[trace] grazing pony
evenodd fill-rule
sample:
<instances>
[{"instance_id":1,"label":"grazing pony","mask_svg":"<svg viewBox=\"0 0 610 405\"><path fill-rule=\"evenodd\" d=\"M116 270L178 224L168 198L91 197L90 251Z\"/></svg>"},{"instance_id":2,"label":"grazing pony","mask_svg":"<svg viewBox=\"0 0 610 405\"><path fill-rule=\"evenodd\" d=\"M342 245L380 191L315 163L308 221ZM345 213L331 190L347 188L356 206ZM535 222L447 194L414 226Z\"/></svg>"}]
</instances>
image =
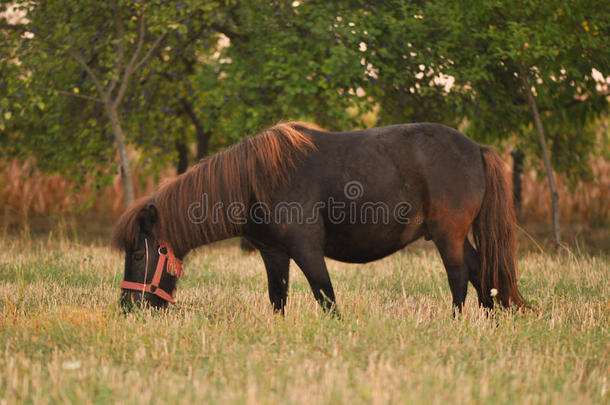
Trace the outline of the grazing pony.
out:
<instances>
[{"instance_id":1,"label":"grazing pony","mask_svg":"<svg viewBox=\"0 0 610 405\"><path fill-rule=\"evenodd\" d=\"M287 297L290 259L294 260L306 276L315 298L325 310L336 311L335 297L324 256L345 262L364 263L385 257L422 237L434 242L444 263L455 308L461 310L465 300L469 280L476 289L480 306L493 308L492 288L502 306L527 306L517 287L515 220L513 201L502 161L495 152L474 142L456 130L439 124L416 123L345 132L327 132L310 124L291 122L279 124L205 159L161 187L153 195L138 200L121 216L113 231L113 245L125 252L125 270L121 302L127 311L133 303L161 307L173 302L177 281L182 273L181 259L197 246L241 235L259 250L266 268L270 300L275 311L284 312ZM466 236L471 229L475 248Z\"/></svg>"}]
</instances>

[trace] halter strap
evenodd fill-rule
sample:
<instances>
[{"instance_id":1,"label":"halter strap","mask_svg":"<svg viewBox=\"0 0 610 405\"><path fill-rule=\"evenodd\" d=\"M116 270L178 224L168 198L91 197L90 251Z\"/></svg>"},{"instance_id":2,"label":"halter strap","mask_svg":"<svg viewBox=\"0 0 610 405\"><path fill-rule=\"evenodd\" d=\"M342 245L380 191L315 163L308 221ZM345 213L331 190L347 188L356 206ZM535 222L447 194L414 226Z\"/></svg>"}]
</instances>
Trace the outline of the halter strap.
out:
<instances>
[{"instance_id":1,"label":"halter strap","mask_svg":"<svg viewBox=\"0 0 610 405\"><path fill-rule=\"evenodd\" d=\"M170 294L159 287L160 281L165 268L167 273L175 276L179 279L183 276L184 272L182 265L182 260L176 258L169 244L162 240L158 240L160 245L158 250L159 258L151 283L146 284L146 275L148 271L148 250L147 253L147 258L144 283L135 282L123 280L120 284L120 288L128 290L138 291L143 293L147 292L155 295L172 304L176 303L174 298L176 289Z\"/></svg>"}]
</instances>

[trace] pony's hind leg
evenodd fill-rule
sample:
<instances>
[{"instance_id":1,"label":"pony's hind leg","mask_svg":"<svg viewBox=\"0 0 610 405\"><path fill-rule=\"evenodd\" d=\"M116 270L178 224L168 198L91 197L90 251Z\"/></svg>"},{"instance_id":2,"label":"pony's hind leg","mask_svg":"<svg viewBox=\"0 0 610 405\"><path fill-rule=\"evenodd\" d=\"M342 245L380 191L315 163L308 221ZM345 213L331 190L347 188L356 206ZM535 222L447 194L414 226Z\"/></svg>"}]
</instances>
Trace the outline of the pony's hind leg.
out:
<instances>
[{"instance_id":1,"label":"pony's hind leg","mask_svg":"<svg viewBox=\"0 0 610 405\"><path fill-rule=\"evenodd\" d=\"M482 290L482 270L479 255L468 239L466 238L464 242L464 259L468 269L469 279L476 291L478 296L479 306L491 309L493 308L493 302L489 294L485 294Z\"/></svg>"},{"instance_id":2,"label":"pony's hind leg","mask_svg":"<svg viewBox=\"0 0 610 405\"><path fill-rule=\"evenodd\" d=\"M273 249L261 249L260 252L265 265L268 279L268 284L269 296L274 312L280 312L283 316L287 299L287 294L289 282L289 264L290 258L286 253Z\"/></svg>"}]
</instances>

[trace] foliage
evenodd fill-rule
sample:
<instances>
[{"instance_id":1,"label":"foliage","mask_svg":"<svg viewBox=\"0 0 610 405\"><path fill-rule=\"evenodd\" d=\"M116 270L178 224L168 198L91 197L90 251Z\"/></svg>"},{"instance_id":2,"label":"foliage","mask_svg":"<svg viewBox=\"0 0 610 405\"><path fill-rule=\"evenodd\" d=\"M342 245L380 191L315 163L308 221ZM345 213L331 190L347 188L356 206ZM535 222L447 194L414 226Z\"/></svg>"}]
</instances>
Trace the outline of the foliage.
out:
<instances>
[{"instance_id":1,"label":"foliage","mask_svg":"<svg viewBox=\"0 0 610 405\"><path fill-rule=\"evenodd\" d=\"M354 29L352 20L343 17L345 2L331 2L315 0L304 2L280 1L258 2L242 1L229 10L229 24L219 24L218 29L230 39L231 45L224 50L221 59L221 70L224 78L220 84L225 98L220 119L226 132L242 136L243 132L250 133L281 120L300 119L314 122L321 126L336 130L353 127L357 122L361 112L371 108L371 101L355 90L363 86L365 79L359 44L365 34Z\"/></svg>"},{"instance_id":2,"label":"foliage","mask_svg":"<svg viewBox=\"0 0 610 405\"><path fill-rule=\"evenodd\" d=\"M536 99L549 136L554 166L573 180L591 177L588 160L599 144L595 121L608 107L606 93L600 90L592 73L594 68L609 77L610 54L604 44L610 25L594 1L537 4L526 1L515 0L500 2L402 2L318 1L296 2L240 2L228 12L231 23L219 29L231 39L231 46L226 48L221 66L226 78L221 81L226 102L221 110L222 129L243 136L243 127L249 133L280 118L299 118L310 119L331 129L342 129L363 123L359 120L366 111L376 110L378 125L410 121L439 121L456 127L465 121L467 133L483 143L509 141L535 156L540 152L518 67L523 66L535 88Z\"/></svg>"},{"instance_id":3,"label":"foliage","mask_svg":"<svg viewBox=\"0 0 610 405\"><path fill-rule=\"evenodd\" d=\"M125 0L99 3L88 0L56 0L40 2L2 0L3 10L15 3L28 15L20 30L4 30L0 53L0 109L1 144L4 156L37 156L41 167L51 170L106 173L116 157L113 132L94 82L83 67L67 51L78 51L106 88L118 77L121 44L127 57L137 48L140 18L146 16L146 34L142 54L152 49L157 38L163 37L162 45L128 82L118 114L128 143L138 151L139 163L155 172L185 152L193 142L199 143L198 159L209 151L215 151L280 120L304 119L333 130L363 126L363 116L372 112L379 125L411 121L438 121L454 126L465 124L467 133L485 144L509 140L533 155L538 153L531 117L518 75L519 65L527 71L549 135L554 166L574 178L588 175L588 157L597 144L593 121L607 109L607 98L591 74L593 67L607 77L610 58L604 39L609 36L610 25L598 2L584 1L537 4L526 0L461 2L443 0L436 2L390 0L382 2L344 1L171 1L159 0L148 2ZM225 36L229 41L223 47L219 43ZM118 32L117 15L124 29ZM116 97L120 82L111 93Z\"/></svg>"},{"instance_id":4,"label":"foliage","mask_svg":"<svg viewBox=\"0 0 610 405\"><path fill-rule=\"evenodd\" d=\"M220 97L217 93L219 70L217 60L211 57L218 49L218 34L210 28L206 19L195 19L185 22L185 32L174 31L165 42L166 46L150 63L144 76L138 83L134 84L134 89L126 101L126 108L129 112L125 117L128 132L134 134L132 138L135 144L143 151L142 160L157 172L166 165L168 159L175 161L178 157L180 147L197 142L202 149L196 156L200 159L208 153L208 142L214 127ZM208 137L202 140L202 136Z\"/></svg>"},{"instance_id":5,"label":"foliage","mask_svg":"<svg viewBox=\"0 0 610 405\"><path fill-rule=\"evenodd\" d=\"M425 37L425 27L422 23L425 2L417 1L412 2L388 1L386 2L359 2L359 8L352 13L357 28L365 33L361 47L364 63L367 67L367 82L364 89L374 100L378 109L378 125L384 125L405 122L419 122L424 121L439 122L456 127L464 117L457 109L457 100L453 92L448 91L451 85L450 79L430 55L431 48L435 41Z\"/></svg>"},{"instance_id":6,"label":"foliage","mask_svg":"<svg viewBox=\"0 0 610 405\"><path fill-rule=\"evenodd\" d=\"M35 154L39 168L49 171L64 170L84 181L84 172L94 172L101 167L106 167L114 155L111 145L111 136L103 123L101 127L95 118L100 114L98 105L78 99L59 95L54 89L53 84L64 82L71 83L62 89L78 94L87 78L76 67L76 63L56 60L47 52L29 48L25 44L30 40L20 31L12 36L6 35L2 46L0 90L0 105L2 116L0 124L2 152L3 157L18 156L25 160ZM15 40L19 40L20 48L15 47ZM23 68L31 65L31 71Z\"/></svg>"},{"instance_id":7,"label":"foliage","mask_svg":"<svg viewBox=\"0 0 610 405\"><path fill-rule=\"evenodd\" d=\"M608 107L607 95L596 88L598 84L592 74L595 68L605 77L609 77L610 55L606 42L610 32L610 21L601 10L606 8L598 2L584 0L569 2L545 2L541 4L525 0L491 1L442 1L425 3L419 28L423 39L432 45L426 55L434 62L434 70L455 77L455 87L451 91L460 95L460 114L468 120L467 132L479 140L490 142L516 135L519 146L538 156L539 151L532 123L532 116L525 97L520 72L520 68L529 76L549 139L554 167L576 179L589 174L588 159L597 144L596 131L590 124Z\"/></svg>"},{"instance_id":8,"label":"foliage","mask_svg":"<svg viewBox=\"0 0 610 405\"><path fill-rule=\"evenodd\" d=\"M10 153L24 156L35 155L42 168L59 169L72 173L78 168L85 172L110 175L108 161L113 160L123 144L131 142L147 146L145 139L156 145L162 143L155 136L138 138L129 132L125 143L121 124L133 129L136 123L150 122L149 110L133 108L138 98L133 92L136 83L151 73L147 65L166 39L171 36L170 46L182 51L190 45L180 40L188 37L189 21L197 16L199 25L205 24L204 15L213 11L215 2L156 1L142 2L129 0L102 2L57 0L41 2L24 2L2 1L2 7L6 11L7 5L25 15L19 23L10 23L6 16L1 20L7 40L0 59L9 72L3 76L2 86L5 90L5 96L1 101L3 108L8 109L4 114L4 143L14 145ZM169 58L156 58L156 66L173 63ZM133 104L124 107L123 101L127 95ZM125 171L126 161L122 158L121 165Z\"/></svg>"}]
</instances>

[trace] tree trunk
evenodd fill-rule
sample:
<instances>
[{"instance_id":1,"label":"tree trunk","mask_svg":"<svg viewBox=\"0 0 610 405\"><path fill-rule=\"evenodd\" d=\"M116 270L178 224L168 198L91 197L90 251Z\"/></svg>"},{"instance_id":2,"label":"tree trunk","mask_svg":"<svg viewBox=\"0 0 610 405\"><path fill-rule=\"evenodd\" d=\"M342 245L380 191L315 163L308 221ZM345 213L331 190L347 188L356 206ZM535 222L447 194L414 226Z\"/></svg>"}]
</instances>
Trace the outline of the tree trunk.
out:
<instances>
[{"instance_id":1,"label":"tree trunk","mask_svg":"<svg viewBox=\"0 0 610 405\"><path fill-rule=\"evenodd\" d=\"M184 139L184 136L174 142L178 153L178 160L176 166L177 174L182 174L187 170L188 166L188 148Z\"/></svg>"},{"instance_id":2,"label":"tree trunk","mask_svg":"<svg viewBox=\"0 0 610 405\"><path fill-rule=\"evenodd\" d=\"M186 99L182 98L180 101L183 107L184 111L189 117L195 127L196 132L197 148L197 160L203 159L208 153L209 140L211 136L210 132L204 129L199 118L195 113L190 103Z\"/></svg>"},{"instance_id":3,"label":"tree trunk","mask_svg":"<svg viewBox=\"0 0 610 405\"><path fill-rule=\"evenodd\" d=\"M133 202L135 198L133 181L132 179L130 166L127 153L127 145L119 119L117 110L112 106L106 105L107 113L110 121L113 134L115 140L119 151L121 170L121 175L123 184L125 208L128 208Z\"/></svg>"},{"instance_id":4,"label":"tree trunk","mask_svg":"<svg viewBox=\"0 0 610 405\"><path fill-rule=\"evenodd\" d=\"M526 93L527 99L533 115L534 121L537 131L539 144L542 151L543 159L549 183L551 202L552 220L555 248L558 249L561 245L559 222L559 196L556 189L549 151L546 144L544 129L537 106L526 71L523 65L519 64L520 76Z\"/></svg>"},{"instance_id":5,"label":"tree trunk","mask_svg":"<svg viewBox=\"0 0 610 405\"><path fill-rule=\"evenodd\" d=\"M522 191L522 180L523 164L525 155L520 149L516 149L511 152L511 156L513 157L513 171L512 175L513 183L513 195L515 210L519 215L521 211Z\"/></svg>"},{"instance_id":6,"label":"tree trunk","mask_svg":"<svg viewBox=\"0 0 610 405\"><path fill-rule=\"evenodd\" d=\"M207 131L201 131L197 130L196 136L197 136L197 160L203 159L203 158L208 155L209 144L209 140L211 135L211 133Z\"/></svg>"}]
</instances>

